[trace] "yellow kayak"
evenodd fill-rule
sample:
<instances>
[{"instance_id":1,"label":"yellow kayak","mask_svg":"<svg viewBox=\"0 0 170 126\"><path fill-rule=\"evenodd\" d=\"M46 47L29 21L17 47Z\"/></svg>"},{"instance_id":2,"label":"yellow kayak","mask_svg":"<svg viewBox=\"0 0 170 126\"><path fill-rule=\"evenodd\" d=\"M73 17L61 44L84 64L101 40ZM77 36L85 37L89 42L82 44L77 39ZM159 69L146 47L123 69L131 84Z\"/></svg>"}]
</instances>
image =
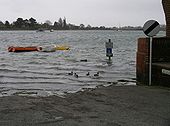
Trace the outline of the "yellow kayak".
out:
<instances>
[{"instance_id":1,"label":"yellow kayak","mask_svg":"<svg viewBox=\"0 0 170 126\"><path fill-rule=\"evenodd\" d=\"M68 46L61 45L57 45L56 48L56 50L70 50L70 47Z\"/></svg>"},{"instance_id":2,"label":"yellow kayak","mask_svg":"<svg viewBox=\"0 0 170 126\"><path fill-rule=\"evenodd\" d=\"M43 45L45 46L40 46L36 49L38 49L38 51L45 52L55 52L57 50L68 50L71 48L69 46L61 45Z\"/></svg>"}]
</instances>

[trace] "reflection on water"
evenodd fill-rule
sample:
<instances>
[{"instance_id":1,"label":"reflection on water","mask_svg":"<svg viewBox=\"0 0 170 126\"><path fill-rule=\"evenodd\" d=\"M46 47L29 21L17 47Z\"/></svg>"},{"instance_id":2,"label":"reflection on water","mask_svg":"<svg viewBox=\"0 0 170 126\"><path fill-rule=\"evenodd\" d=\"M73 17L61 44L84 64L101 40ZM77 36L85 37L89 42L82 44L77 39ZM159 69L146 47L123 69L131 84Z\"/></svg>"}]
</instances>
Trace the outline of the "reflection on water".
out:
<instances>
[{"instance_id":1,"label":"reflection on water","mask_svg":"<svg viewBox=\"0 0 170 126\"><path fill-rule=\"evenodd\" d=\"M136 39L145 35L141 31L125 31L121 32L117 31L59 31L49 32L21 31L1 31L0 34L1 45L0 52L0 96L10 95L14 94L27 95L38 95L45 96L55 94L62 94L65 92L74 92L80 90L84 88L93 88L99 85L109 85L107 84L124 85L135 84L135 65L137 41ZM41 52L8 53L7 48L10 46L29 46L48 45L52 44L65 45L69 45L72 49L68 51L58 51L49 53ZM113 43L113 52L114 56L110 62L105 55L105 42L111 39ZM68 75L72 71L78 75L78 78L73 75ZM100 73L98 77L93 77L99 70L99 74ZM161 35L165 35L162 32ZM88 77L87 75L88 71L89 73Z\"/></svg>"}]
</instances>

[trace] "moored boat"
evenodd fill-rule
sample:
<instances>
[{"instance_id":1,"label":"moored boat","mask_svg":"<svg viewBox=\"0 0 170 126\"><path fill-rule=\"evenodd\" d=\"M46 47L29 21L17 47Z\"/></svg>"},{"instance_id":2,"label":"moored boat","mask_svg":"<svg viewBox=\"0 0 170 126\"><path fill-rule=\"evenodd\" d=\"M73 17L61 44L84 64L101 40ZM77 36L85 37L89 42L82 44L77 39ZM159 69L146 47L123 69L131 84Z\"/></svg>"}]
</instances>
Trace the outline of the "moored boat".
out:
<instances>
[{"instance_id":1,"label":"moored boat","mask_svg":"<svg viewBox=\"0 0 170 126\"><path fill-rule=\"evenodd\" d=\"M39 29L35 32L45 32L45 30L43 29Z\"/></svg>"},{"instance_id":2,"label":"moored boat","mask_svg":"<svg viewBox=\"0 0 170 126\"><path fill-rule=\"evenodd\" d=\"M54 30L52 29L50 29L50 32L54 32Z\"/></svg>"},{"instance_id":3,"label":"moored boat","mask_svg":"<svg viewBox=\"0 0 170 126\"><path fill-rule=\"evenodd\" d=\"M8 47L8 52L28 52L33 51L48 52L55 52L57 50L68 50L71 48L69 46L61 45L45 45L41 46L29 46L25 47L17 46L12 46Z\"/></svg>"},{"instance_id":4,"label":"moored boat","mask_svg":"<svg viewBox=\"0 0 170 126\"><path fill-rule=\"evenodd\" d=\"M39 46L38 49L37 47L38 51L43 52L55 52L56 50L54 45L46 45L44 46Z\"/></svg>"},{"instance_id":5,"label":"moored boat","mask_svg":"<svg viewBox=\"0 0 170 126\"><path fill-rule=\"evenodd\" d=\"M8 46L8 51L11 52L27 52L34 51L38 51L37 47L35 46L22 47L18 47L17 45L17 47L11 46L9 48Z\"/></svg>"},{"instance_id":6,"label":"moored boat","mask_svg":"<svg viewBox=\"0 0 170 126\"><path fill-rule=\"evenodd\" d=\"M57 50L68 50L71 48L69 46L61 45L47 45L45 46L41 46L37 47L38 51L43 52L53 52Z\"/></svg>"},{"instance_id":7,"label":"moored boat","mask_svg":"<svg viewBox=\"0 0 170 126\"><path fill-rule=\"evenodd\" d=\"M69 46L61 45L57 45L56 48L56 50L69 50L71 48Z\"/></svg>"}]
</instances>

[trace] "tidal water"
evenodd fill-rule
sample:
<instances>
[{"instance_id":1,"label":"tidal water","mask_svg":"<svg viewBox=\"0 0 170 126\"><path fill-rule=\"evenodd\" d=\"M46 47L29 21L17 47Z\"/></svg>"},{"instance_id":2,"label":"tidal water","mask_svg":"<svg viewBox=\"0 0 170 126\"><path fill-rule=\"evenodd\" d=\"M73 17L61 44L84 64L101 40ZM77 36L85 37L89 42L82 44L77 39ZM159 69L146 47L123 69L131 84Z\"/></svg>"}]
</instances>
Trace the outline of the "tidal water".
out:
<instances>
[{"instance_id":1,"label":"tidal water","mask_svg":"<svg viewBox=\"0 0 170 126\"><path fill-rule=\"evenodd\" d=\"M137 40L139 37L143 37L145 36L142 31L57 31L51 32L47 31L43 32L27 31L0 31L0 96L19 95L28 95L43 96L63 94L67 92L75 92L87 88L94 88L99 85L107 85L111 84L120 85L135 85L136 71L136 62ZM26 52L18 53L8 52L7 49L10 46L30 46L49 45L53 44L60 45L66 45L70 46L70 50L66 51L46 52ZM105 44L110 38L113 43L113 57L110 63L105 55ZM72 71L80 76L77 78L71 75L67 75ZM162 32L158 34L163 37L166 33ZM99 77L92 76L97 73L99 70ZM80 60L87 60L87 62L83 62ZM89 76L85 75L89 72L90 74Z\"/></svg>"}]
</instances>

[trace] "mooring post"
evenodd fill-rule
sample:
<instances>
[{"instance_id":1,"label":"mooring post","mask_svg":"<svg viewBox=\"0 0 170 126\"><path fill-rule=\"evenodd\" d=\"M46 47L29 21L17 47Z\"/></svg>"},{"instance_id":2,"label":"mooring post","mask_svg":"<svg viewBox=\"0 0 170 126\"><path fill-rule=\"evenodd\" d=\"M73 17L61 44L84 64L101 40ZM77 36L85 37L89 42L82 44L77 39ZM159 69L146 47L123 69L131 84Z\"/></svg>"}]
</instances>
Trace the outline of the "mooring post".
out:
<instances>
[{"instance_id":1,"label":"mooring post","mask_svg":"<svg viewBox=\"0 0 170 126\"><path fill-rule=\"evenodd\" d=\"M109 57L109 62L111 59L112 56L113 58L112 48L113 50L113 42L112 44L111 39L109 39L109 41L105 43L106 51L106 56Z\"/></svg>"}]
</instances>

